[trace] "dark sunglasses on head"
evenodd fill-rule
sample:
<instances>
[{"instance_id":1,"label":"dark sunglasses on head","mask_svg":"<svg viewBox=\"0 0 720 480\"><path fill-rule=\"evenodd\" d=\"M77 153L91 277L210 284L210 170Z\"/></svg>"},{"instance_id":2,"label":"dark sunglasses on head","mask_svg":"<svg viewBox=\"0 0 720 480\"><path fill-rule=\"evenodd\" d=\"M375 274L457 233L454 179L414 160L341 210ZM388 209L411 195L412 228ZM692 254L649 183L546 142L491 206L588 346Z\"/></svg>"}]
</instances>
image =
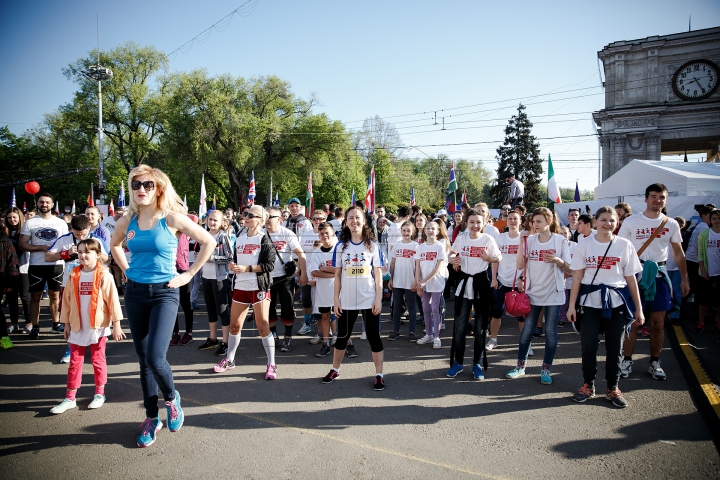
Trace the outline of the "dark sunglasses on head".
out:
<instances>
[{"instance_id":1,"label":"dark sunglasses on head","mask_svg":"<svg viewBox=\"0 0 720 480\"><path fill-rule=\"evenodd\" d=\"M146 190L144 191L150 191L155 189L155 185L154 181L148 181L142 182L135 180L131 182L131 186L132 190L139 190L141 186Z\"/></svg>"}]
</instances>

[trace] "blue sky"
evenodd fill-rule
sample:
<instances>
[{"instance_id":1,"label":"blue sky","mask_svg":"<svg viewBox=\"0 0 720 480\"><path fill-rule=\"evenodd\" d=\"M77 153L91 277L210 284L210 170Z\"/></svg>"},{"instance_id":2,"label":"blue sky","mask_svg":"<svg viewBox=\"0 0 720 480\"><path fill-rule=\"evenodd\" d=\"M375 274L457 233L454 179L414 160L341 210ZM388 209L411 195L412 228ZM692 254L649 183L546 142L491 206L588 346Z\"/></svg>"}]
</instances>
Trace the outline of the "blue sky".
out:
<instances>
[{"instance_id":1,"label":"blue sky","mask_svg":"<svg viewBox=\"0 0 720 480\"><path fill-rule=\"evenodd\" d=\"M590 112L604 107L596 53L611 42L686 31L690 14L694 30L720 25L720 2L699 0L673 1L540 2L422 1L335 1L259 0L250 16L235 16L222 32L215 31L202 43L174 56L169 69L183 71L205 67L211 74L228 73L245 77L274 74L290 82L296 95L317 94L322 104L316 109L357 129L364 119L378 114L396 126L406 146L418 146L405 154L414 157L444 153L451 157L478 160L495 171L494 151L503 138L503 129L522 97L538 138L561 137L539 141L543 157L551 153L560 186L590 189L597 185L598 146L593 131ZM0 122L18 134L40 122L43 115L70 101L76 86L62 75L61 69L90 51L96 46L96 14L100 23L100 49L108 49L131 40L170 53L244 3L245 0L198 2L184 0L104 2L78 0L59 2L6 0L0 4ZM446 131L433 123L434 113L445 118Z\"/></svg>"}]
</instances>

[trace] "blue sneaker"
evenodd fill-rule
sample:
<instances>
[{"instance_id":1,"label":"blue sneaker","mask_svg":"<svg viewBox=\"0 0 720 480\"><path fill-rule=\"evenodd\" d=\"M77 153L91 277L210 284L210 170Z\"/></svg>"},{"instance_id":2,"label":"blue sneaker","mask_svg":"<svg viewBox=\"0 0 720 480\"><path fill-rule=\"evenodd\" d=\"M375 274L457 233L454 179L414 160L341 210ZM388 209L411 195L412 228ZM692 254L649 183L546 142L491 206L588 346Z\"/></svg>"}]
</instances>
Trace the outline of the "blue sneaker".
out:
<instances>
[{"instance_id":1,"label":"blue sneaker","mask_svg":"<svg viewBox=\"0 0 720 480\"><path fill-rule=\"evenodd\" d=\"M552 380L550 372L550 370L543 369L540 376L541 378L541 383L545 385L549 385L552 384Z\"/></svg>"},{"instance_id":2,"label":"blue sneaker","mask_svg":"<svg viewBox=\"0 0 720 480\"><path fill-rule=\"evenodd\" d=\"M472 367L472 371L474 379L477 380L482 380L486 377L484 377L484 372L482 366L478 364L474 364Z\"/></svg>"},{"instance_id":3,"label":"blue sneaker","mask_svg":"<svg viewBox=\"0 0 720 480\"><path fill-rule=\"evenodd\" d=\"M63 364L68 364L70 361L70 349L69 344L66 349L66 351L63 357L61 358L60 363Z\"/></svg>"},{"instance_id":4,"label":"blue sneaker","mask_svg":"<svg viewBox=\"0 0 720 480\"><path fill-rule=\"evenodd\" d=\"M523 375L525 375L525 369L518 366L519 367L516 367L506 374L506 378L513 379L515 379Z\"/></svg>"},{"instance_id":5,"label":"blue sneaker","mask_svg":"<svg viewBox=\"0 0 720 480\"><path fill-rule=\"evenodd\" d=\"M159 418L154 418L147 417L141 426L142 431L137 441L137 445L142 448L147 447L151 445L155 442L156 438L156 433L162 429L163 424Z\"/></svg>"},{"instance_id":6,"label":"blue sneaker","mask_svg":"<svg viewBox=\"0 0 720 480\"><path fill-rule=\"evenodd\" d=\"M181 401L179 393L176 389L175 391L175 399L172 401L166 401L168 429L172 432L176 432L182 427L184 420L184 414L180 402Z\"/></svg>"},{"instance_id":7,"label":"blue sneaker","mask_svg":"<svg viewBox=\"0 0 720 480\"><path fill-rule=\"evenodd\" d=\"M446 376L452 378L456 377L458 374L462 372L464 367L457 362L454 362L454 363L451 368L447 371Z\"/></svg>"}]
</instances>

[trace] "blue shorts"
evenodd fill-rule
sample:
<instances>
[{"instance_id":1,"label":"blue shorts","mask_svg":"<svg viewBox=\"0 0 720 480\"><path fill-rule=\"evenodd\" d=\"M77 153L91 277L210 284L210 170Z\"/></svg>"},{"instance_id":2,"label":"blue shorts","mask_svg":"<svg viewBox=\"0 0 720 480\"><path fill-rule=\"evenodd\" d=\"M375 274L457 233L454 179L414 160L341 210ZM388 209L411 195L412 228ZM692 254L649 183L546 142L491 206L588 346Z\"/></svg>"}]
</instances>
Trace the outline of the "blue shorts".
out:
<instances>
[{"instance_id":1,"label":"blue shorts","mask_svg":"<svg viewBox=\"0 0 720 480\"><path fill-rule=\"evenodd\" d=\"M673 306L671 292L668 282L665 278L658 277L655 279L656 287L656 293L654 298L651 302L646 300L642 289L640 289L640 295L642 300L644 312L663 312L672 310Z\"/></svg>"}]
</instances>

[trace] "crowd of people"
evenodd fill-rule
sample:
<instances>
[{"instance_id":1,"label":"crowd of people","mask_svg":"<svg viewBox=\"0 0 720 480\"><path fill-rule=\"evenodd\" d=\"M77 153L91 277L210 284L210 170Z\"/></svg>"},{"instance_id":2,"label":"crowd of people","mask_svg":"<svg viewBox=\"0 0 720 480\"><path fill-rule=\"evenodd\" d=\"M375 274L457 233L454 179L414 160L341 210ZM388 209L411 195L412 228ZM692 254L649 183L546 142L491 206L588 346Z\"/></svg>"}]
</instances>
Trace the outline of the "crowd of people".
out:
<instances>
[{"instance_id":1,"label":"crowd of people","mask_svg":"<svg viewBox=\"0 0 720 480\"><path fill-rule=\"evenodd\" d=\"M358 317L362 318L361 339L369 342L374 368L373 389L385 389L383 339L379 320L384 300L390 303L392 328L385 341L402 339L406 322L408 341L442 350L441 332L445 327L446 301L455 303L447 377L455 378L464 370L467 337L473 337L471 375L476 380L485 379L489 352L496 349L504 311L518 321L517 364L504 377L514 380L527 374L533 341L543 337L545 346L539 377L544 386L552 383L552 367L558 344L558 328L571 323L580 336L583 384L571 399L580 403L595 397L598 344L602 334L606 345L606 398L619 409L628 406L618 382L632 373L637 334L650 336L649 376L660 381L667 378L660 361L666 315L674 318L692 290L699 308L698 330L703 328L708 308L717 308L720 290L720 210L709 204L700 208L701 223L683 231L684 221L664 214L669 192L661 183L646 187L644 212L633 213L627 204L601 208L593 215L571 208L564 227L551 209L538 208L528 212L522 204L522 184L508 176L514 194L496 220L485 203L462 204L452 216L442 209L429 216L415 205L388 212L382 205L368 213L362 200L346 209L333 204L307 213L298 198L291 198L286 209L249 205L236 215L232 209L211 211L203 217L186 210L164 172L142 165L129 173L130 205L105 220L97 207L88 207L85 213L62 219L52 214L53 198L48 192L39 194L36 211L7 210L0 233L0 274L11 323L0 310L2 348L13 348L9 334L40 338L40 302L47 294L53 333L62 333L69 344L61 362L69 364L66 397L50 411L56 415L76 407L85 352L89 349L95 377L95 394L88 408L98 408L104 404L107 378L105 347L108 335L120 342L125 336L120 321L127 321L138 358L146 417L136 443L143 448L152 444L163 425L158 413L159 388L166 408L168 429L174 433L183 426L184 415L167 356L168 348L193 343L193 310L198 310L201 291L208 316L208 338L196 348L213 351L220 359L211 369L218 374L234 369L244 323L253 321L266 354L265 380L279 378L276 348L283 354L296 348L298 336L307 336L317 358L332 355L331 368L321 383L330 384L339 377L342 360L358 356L352 337ZM179 306L184 311L185 332L180 335ZM301 321L297 321L295 298L302 303ZM20 325L20 304L26 324ZM126 314L119 305L123 295ZM505 299L513 297L512 310Z\"/></svg>"}]
</instances>

